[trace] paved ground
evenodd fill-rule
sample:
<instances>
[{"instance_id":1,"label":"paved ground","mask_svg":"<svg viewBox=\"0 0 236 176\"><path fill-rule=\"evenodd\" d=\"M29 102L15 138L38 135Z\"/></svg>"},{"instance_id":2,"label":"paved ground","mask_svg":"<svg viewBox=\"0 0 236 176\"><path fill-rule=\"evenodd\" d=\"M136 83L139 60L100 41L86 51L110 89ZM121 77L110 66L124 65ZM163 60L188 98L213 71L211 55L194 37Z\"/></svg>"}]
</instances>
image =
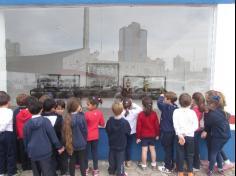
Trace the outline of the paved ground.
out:
<instances>
[{"instance_id":1,"label":"paved ground","mask_svg":"<svg viewBox=\"0 0 236 176\"><path fill-rule=\"evenodd\" d=\"M176 176L177 174L175 173L171 174L167 174L161 173L158 171L153 171L149 168L145 171L143 171L137 167L137 165L134 161L132 164L132 167L128 168L126 168L126 172L128 173L128 176ZM105 161L99 161L100 176L109 176L108 172L107 174L108 163ZM195 175L196 176L206 176L206 169L203 168L206 166L203 166L200 172L196 172ZM229 170L225 172L225 176L235 176L235 168L230 170ZM18 174L20 176L32 176L32 172L28 171L27 172L23 172ZM77 171L76 176L80 176L78 168ZM158 165L161 165L161 163L158 163ZM93 175L91 174L90 174L91 176ZM216 176L218 175L216 174L215 174Z\"/></svg>"}]
</instances>

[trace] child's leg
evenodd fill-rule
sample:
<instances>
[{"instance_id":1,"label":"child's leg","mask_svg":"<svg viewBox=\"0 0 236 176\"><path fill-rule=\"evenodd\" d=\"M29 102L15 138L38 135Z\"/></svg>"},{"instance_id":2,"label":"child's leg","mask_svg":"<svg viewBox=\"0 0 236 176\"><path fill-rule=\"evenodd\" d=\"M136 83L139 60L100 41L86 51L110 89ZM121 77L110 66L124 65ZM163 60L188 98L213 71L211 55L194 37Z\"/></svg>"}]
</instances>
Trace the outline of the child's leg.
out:
<instances>
[{"instance_id":1,"label":"child's leg","mask_svg":"<svg viewBox=\"0 0 236 176\"><path fill-rule=\"evenodd\" d=\"M79 161L81 174L82 176L86 176L86 168L87 170L85 161L86 155L86 150L80 150L82 151L78 151Z\"/></svg>"},{"instance_id":2,"label":"child's leg","mask_svg":"<svg viewBox=\"0 0 236 176\"><path fill-rule=\"evenodd\" d=\"M117 176L123 176L125 173L124 167L125 155L125 151L116 151L115 154L116 157L115 158L116 160Z\"/></svg>"},{"instance_id":3,"label":"child's leg","mask_svg":"<svg viewBox=\"0 0 236 176\"><path fill-rule=\"evenodd\" d=\"M187 159L187 160L188 170L187 168L188 173L192 173L193 171L193 165L194 149L194 137L185 137L186 142L185 145L185 152Z\"/></svg>"},{"instance_id":4,"label":"child's leg","mask_svg":"<svg viewBox=\"0 0 236 176\"><path fill-rule=\"evenodd\" d=\"M41 170L38 162L36 161L31 161L32 170L33 174L33 176L41 176Z\"/></svg>"},{"instance_id":5,"label":"child's leg","mask_svg":"<svg viewBox=\"0 0 236 176\"><path fill-rule=\"evenodd\" d=\"M3 133L5 133L3 132L1 133L0 134L0 173L1 175L5 173L6 167L5 163L6 159L5 144L5 138Z\"/></svg>"},{"instance_id":6,"label":"child's leg","mask_svg":"<svg viewBox=\"0 0 236 176\"><path fill-rule=\"evenodd\" d=\"M7 151L6 150L7 154L6 152L7 158L7 171L8 175L15 175L17 171L16 170L16 160L15 145L14 138L15 140L13 132L6 132L6 136L5 137L6 141L6 145L5 147Z\"/></svg>"},{"instance_id":7,"label":"child's leg","mask_svg":"<svg viewBox=\"0 0 236 176\"><path fill-rule=\"evenodd\" d=\"M127 136L127 142L125 154L125 161L130 161L130 156L132 144L132 137L133 139L134 135L129 135L131 136Z\"/></svg>"},{"instance_id":8,"label":"child's leg","mask_svg":"<svg viewBox=\"0 0 236 176\"><path fill-rule=\"evenodd\" d=\"M90 151L91 151L91 141L89 141L87 142L86 151L85 165L86 163L85 167L86 165L86 169L88 169L88 165L89 159L88 159Z\"/></svg>"},{"instance_id":9,"label":"child's leg","mask_svg":"<svg viewBox=\"0 0 236 176\"><path fill-rule=\"evenodd\" d=\"M92 141L91 143L91 147L93 162L93 166L94 170L98 170L98 140L94 140L96 141Z\"/></svg>"},{"instance_id":10,"label":"child's leg","mask_svg":"<svg viewBox=\"0 0 236 176\"><path fill-rule=\"evenodd\" d=\"M42 173L43 176L54 176L58 175L56 173L56 169L55 169L53 161L51 157L40 161L39 162Z\"/></svg>"},{"instance_id":11,"label":"child's leg","mask_svg":"<svg viewBox=\"0 0 236 176\"><path fill-rule=\"evenodd\" d=\"M155 146L149 146L150 152L151 154L152 166L156 166L156 151Z\"/></svg>"},{"instance_id":12,"label":"child's leg","mask_svg":"<svg viewBox=\"0 0 236 176\"><path fill-rule=\"evenodd\" d=\"M200 157L199 144L200 136L200 132L195 132L194 141L194 152L193 167L196 169L200 169Z\"/></svg>"},{"instance_id":13,"label":"child's leg","mask_svg":"<svg viewBox=\"0 0 236 176\"><path fill-rule=\"evenodd\" d=\"M176 157L177 171L181 173L184 172L184 165L183 167L184 163L184 159L185 157L184 150L184 146L183 146L178 143L178 139L177 138L176 151Z\"/></svg>"},{"instance_id":14,"label":"child's leg","mask_svg":"<svg viewBox=\"0 0 236 176\"><path fill-rule=\"evenodd\" d=\"M111 149L109 151L109 165L108 172L110 175L114 175L116 170L116 164L115 151Z\"/></svg>"},{"instance_id":15,"label":"child's leg","mask_svg":"<svg viewBox=\"0 0 236 176\"><path fill-rule=\"evenodd\" d=\"M147 158L148 146L143 146L142 149L142 163L143 167L146 167L147 165Z\"/></svg>"}]
</instances>

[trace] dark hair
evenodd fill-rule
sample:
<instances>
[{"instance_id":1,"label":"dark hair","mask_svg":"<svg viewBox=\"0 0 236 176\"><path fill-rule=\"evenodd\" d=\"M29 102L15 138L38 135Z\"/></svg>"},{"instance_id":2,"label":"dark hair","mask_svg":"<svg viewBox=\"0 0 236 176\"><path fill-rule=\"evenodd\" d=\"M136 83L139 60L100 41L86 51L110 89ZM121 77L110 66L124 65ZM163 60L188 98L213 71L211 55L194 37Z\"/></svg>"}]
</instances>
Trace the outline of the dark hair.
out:
<instances>
[{"instance_id":1,"label":"dark hair","mask_svg":"<svg viewBox=\"0 0 236 176\"><path fill-rule=\"evenodd\" d=\"M92 96L88 98L88 100L91 105L95 105L98 106L98 105L103 103L103 101L100 97L96 96Z\"/></svg>"},{"instance_id":2,"label":"dark hair","mask_svg":"<svg viewBox=\"0 0 236 176\"><path fill-rule=\"evenodd\" d=\"M132 106L132 102L131 98L125 97L123 100L123 105L124 109L128 109Z\"/></svg>"},{"instance_id":3,"label":"dark hair","mask_svg":"<svg viewBox=\"0 0 236 176\"><path fill-rule=\"evenodd\" d=\"M190 95L188 93L185 93L181 94L179 98L179 102L182 108L183 107L187 107L191 105L191 100L192 100Z\"/></svg>"},{"instance_id":4,"label":"dark hair","mask_svg":"<svg viewBox=\"0 0 236 176\"><path fill-rule=\"evenodd\" d=\"M171 91L167 92L166 91L165 96L166 98L172 102L170 103L175 103L177 101L177 97L176 93L175 93Z\"/></svg>"},{"instance_id":5,"label":"dark hair","mask_svg":"<svg viewBox=\"0 0 236 176\"><path fill-rule=\"evenodd\" d=\"M213 110L217 108L221 108L221 97L217 91L212 91L211 94L208 94L208 103L209 109Z\"/></svg>"},{"instance_id":6,"label":"dark hair","mask_svg":"<svg viewBox=\"0 0 236 176\"><path fill-rule=\"evenodd\" d=\"M50 98L48 99L46 99L43 104L43 111L48 112L52 110L52 109L56 107L56 103L54 99Z\"/></svg>"},{"instance_id":7,"label":"dark hair","mask_svg":"<svg viewBox=\"0 0 236 176\"><path fill-rule=\"evenodd\" d=\"M146 116L150 115L153 110L153 102L151 98L147 96L142 99L142 103L144 108L144 112Z\"/></svg>"},{"instance_id":8,"label":"dark hair","mask_svg":"<svg viewBox=\"0 0 236 176\"><path fill-rule=\"evenodd\" d=\"M27 101L27 108L28 108L30 113L33 115L39 114L42 109L42 104L36 97L32 97L32 96L28 98Z\"/></svg>"},{"instance_id":9,"label":"dark hair","mask_svg":"<svg viewBox=\"0 0 236 176\"><path fill-rule=\"evenodd\" d=\"M72 135L73 137L72 130L72 117L71 113L76 112L79 107L80 105L81 107L81 103L79 99L74 97L72 97L68 99L67 104L67 114L64 120L62 130L63 139L65 143L65 148L69 155L72 155L74 150L73 145L73 140Z\"/></svg>"},{"instance_id":10,"label":"dark hair","mask_svg":"<svg viewBox=\"0 0 236 176\"><path fill-rule=\"evenodd\" d=\"M10 100L10 96L4 91L0 91L0 106L3 106L8 104Z\"/></svg>"},{"instance_id":11,"label":"dark hair","mask_svg":"<svg viewBox=\"0 0 236 176\"><path fill-rule=\"evenodd\" d=\"M27 104L27 98L30 96L28 95L23 93L18 95L17 94L16 101L17 105L20 106L26 106Z\"/></svg>"},{"instance_id":12,"label":"dark hair","mask_svg":"<svg viewBox=\"0 0 236 176\"><path fill-rule=\"evenodd\" d=\"M60 106L65 109L66 106L65 101L61 100L57 100L56 102L56 106Z\"/></svg>"},{"instance_id":13,"label":"dark hair","mask_svg":"<svg viewBox=\"0 0 236 176\"><path fill-rule=\"evenodd\" d=\"M195 92L192 96L193 101L194 100L200 111L200 112L204 112L205 110L205 99L203 94L199 92Z\"/></svg>"}]
</instances>

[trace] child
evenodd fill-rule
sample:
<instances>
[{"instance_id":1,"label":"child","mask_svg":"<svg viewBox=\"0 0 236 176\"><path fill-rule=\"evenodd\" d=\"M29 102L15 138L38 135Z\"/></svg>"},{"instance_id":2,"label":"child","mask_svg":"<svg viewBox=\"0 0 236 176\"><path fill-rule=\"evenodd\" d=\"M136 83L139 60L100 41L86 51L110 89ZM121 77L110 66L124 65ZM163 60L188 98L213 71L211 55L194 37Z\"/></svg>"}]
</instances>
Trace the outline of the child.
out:
<instances>
[{"instance_id":1,"label":"child","mask_svg":"<svg viewBox=\"0 0 236 176\"><path fill-rule=\"evenodd\" d=\"M56 103L56 113L62 116L64 116L66 105L64 101L62 100L57 100Z\"/></svg>"},{"instance_id":2,"label":"child","mask_svg":"<svg viewBox=\"0 0 236 176\"><path fill-rule=\"evenodd\" d=\"M137 141L136 142L137 144L141 142L142 146L142 159L141 166L140 164L141 169L146 170L147 166L147 157L148 147L149 147L151 154L151 159L152 161L151 165L153 170L156 170L156 157L155 140L160 138L159 137L160 131L158 118L157 114L153 110L153 103L151 98L149 97L144 97L142 101L143 106L143 110L138 116L136 132Z\"/></svg>"},{"instance_id":3,"label":"child","mask_svg":"<svg viewBox=\"0 0 236 176\"><path fill-rule=\"evenodd\" d=\"M16 128L17 136L19 147L19 155L21 163L22 168L23 172L25 170L31 170L31 162L25 150L24 142L23 137L23 131L25 123L30 119L31 119L32 115L29 111L27 107L28 103L28 101L30 98L30 96L21 96L20 101L20 103L18 102L21 106L19 107L19 111L17 115L16 116ZM19 96L18 99L19 101Z\"/></svg>"},{"instance_id":4,"label":"child","mask_svg":"<svg viewBox=\"0 0 236 176\"><path fill-rule=\"evenodd\" d=\"M200 126L200 124L203 118L203 113L205 110L205 99L203 94L199 92L195 92L192 96L192 102L191 109L196 113L198 120L198 128L195 132L194 137L194 152L193 169L195 171L199 171L200 169L200 156L199 145L200 141L199 141L202 130Z\"/></svg>"},{"instance_id":5,"label":"child","mask_svg":"<svg viewBox=\"0 0 236 176\"><path fill-rule=\"evenodd\" d=\"M31 98L28 104L28 108L31 114L32 114L32 118L28 121L26 123L24 127L24 142L26 150L30 159L31 159L31 163L33 172L33 175L38 176L42 174L42 175L47 176L52 176L56 175L56 171L54 167L53 166L52 157L51 159L52 153L52 145L57 149L60 154L64 151L64 148L60 143L51 124L51 123L48 119L41 116L42 109L42 105L36 98L32 97Z\"/></svg>"},{"instance_id":6,"label":"child","mask_svg":"<svg viewBox=\"0 0 236 176\"><path fill-rule=\"evenodd\" d=\"M93 163L93 176L97 176L99 175L98 164L98 149L99 131L99 126L104 127L105 127L105 122L103 114L98 108L99 103L102 103L102 99L95 96L92 97L89 97L87 103L87 107L88 111L85 114L85 116L88 128L87 148L87 162L86 160L87 167L87 171L86 169L87 175L89 170L88 167L88 156L90 152L90 148L91 148Z\"/></svg>"},{"instance_id":7,"label":"child","mask_svg":"<svg viewBox=\"0 0 236 176\"><path fill-rule=\"evenodd\" d=\"M6 92L2 91L0 91L0 175L4 175L6 171L7 175L11 175L11 176L16 174L16 164L15 145L15 140L13 132L13 112L10 108L9 110L10 104L10 97Z\"/></svg>"},{"instance_id":8,"label":"child","mask_svg":"<svg viewBox=\"0 0 236 176\"><path fill-rule=\"evenodd\" d=\"M124 176L128 176L127 175L124 170L125 152L126 147L127 143L127 135L130 135L131 129L129 124L127 120L124 119L122 115L123 107L122 103L118 102L114 102L112 106L112 110L115 116L116 117L111 117L108 121L106 127L106 131L108 135L110 151L109 149L109 167L108 171L110 175Z\"/></svg>"},{"instance_id":9,"label":"child","mask_svg":"<svg viewBox=\"0 0 236 176\"><path fill-rule=\"evenodd\" d=\"M15 147L16 157L17 162L22 163L20 153L20 146L19 142L17 138L16 129L17 131L16 126L16 116L22 108L24 109L26 108L25 104L25 100L29 95L22 93L20 94L18 94L16 98L16 102L17 106L14 110L13 113L13 130L15 141L14 139L15 144L13 144L17 147Z\"/></svg>"},{"instance_id":10,"label":"child","mask_svg":"<svg viewBox=\"0 0 236 176\"><path fill-rule=\"evenodd\" d=\"M226 117L226 113L223 111L221 106L220 105L221 98L217 92L213 92L213 94L207 97L208 101L208 111L205 115L205 128L203 134L202 132L202 137L205 138L210 135L209 156L209 160L210 162L208 176L212 176L214 175L213 171L216 160L217 161L218 171L219 173L223 175L224 173L223 167L222 163L223 163L221 155L221 152L224 146L227 142L231 136L229 123Z\"/></svg>"},{"instance_id":11,"label":"child","mask_svg":"<svg viewBox=\"0 0 236 176\"><path fill-rule=\"evenodd\" d=\"M70 172L66 174L71 176L75 176L75 167L77 157L79 160L81 174L82 176L86 176L86 155L87 133L87 127L84 115L82 112L82 108L79 99L73 97L68 100L67 105L67 114L64 120L63 127L63 140L65 144L66 151L65 155L64 166L65 171Z\"/></svg>"},{"instance_id":12,"label":"child","mask_svg":"<svg viewBox=\"0 0 236 176\"><path fill-rule=\"evenodd\" d=\"M187 167L188 176L193 176L193 165L194 145L194 133L198 128L198 121L196 113L192 110L190 108L191 102L192 100L190 95L186 93L184 93L180 95L179 99L179 103L181 107L181 108L175 110L173 114L173 121L175 130L178 140L177 147L176 145L176 150L177 166L178 176L184 176L184 160L186 156L187 162L188 169Z\"/></svg>"},{"instance_id":13,"label":"child","mask_svg":"<svg viewBox=\"0 0 236 176\"><path fill-rule=\"evenodd\" d=\"M132 146L132 142L136 135L136 129L138 114L143 110L137 104L133 103L131 98L124 98L123 103L124 110L123 111L122 116L128 121L131 128L131 132L130 135L127 136L127 143L125 155L126 156L125 161L126 161L125 163L126 167L130 167L130 155Z\"/></svg>"},{"instance_id":14,"label":"child","mask_svg":"<svg viewBox=\"0 0 236 176\"><path fill-rule=\"evenodd\" d=\"M160 126L161 132L161 138L160 136L162 146L163 146L165 153L165 157L164 161L165 165L163 166L159 166L158 169L162 172L169 174L170 174L174 167L174 148L175 136L175 132L173 124L173 114L174 110L178 108L176 104L175 103L177 100L177 95L173 92L166 92L165 94L161 94L157 102L158 107L161 112Z\"/></svg>"},{"instance_id":15,"label":"child","mask_svg":"<svg viewBox=\"0 0 236 176\"><path fill-rule=\"evenodd\" d=\"M45 100L43 104L43 111L42 116L43 116L50 120L51 123L54 129L56 134L59 141L62 141L62 136L61 132L62 130L63 118L62 116L55 113L55 111L56 103L54 99L50 98L49 98ZM56 149L54 149L53 156L53 158L55 166L56 169L60 169L63 176L62 163L62 159L60 155L58 154Z\"/></svg>"}]
</instances>

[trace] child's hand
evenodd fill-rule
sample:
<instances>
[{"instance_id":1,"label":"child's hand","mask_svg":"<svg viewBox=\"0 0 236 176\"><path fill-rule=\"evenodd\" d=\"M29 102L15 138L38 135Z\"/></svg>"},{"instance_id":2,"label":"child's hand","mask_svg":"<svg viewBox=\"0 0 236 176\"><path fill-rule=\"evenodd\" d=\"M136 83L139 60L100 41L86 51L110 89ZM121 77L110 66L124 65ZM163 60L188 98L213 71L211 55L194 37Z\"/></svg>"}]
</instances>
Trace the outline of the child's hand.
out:
<instances>
[{"instance_id":1,"label":"child's hand","mask_svg":"<svg viewBox=\"0 0 236 176\"><path fill-rule=\"evenodd\" d=\"M157 135L156 140L159 140L159 136L158 137Z\"/></svg>"},{"instance_id":2,"label":"child's hand","mask_svg":"<svg viewBox=\"0 0 236 176\"><path fill-rule=\"evenodd\" d=\"M58 149L58 153L61 154L63 153L65 149L64 146L60 149Z\"/></svg>"},{"instance_id":3,"label":"child's hand","mask_svg":"<svg viewBox=\"0 0 236 176\"><path fill-rule=\"evenodd\" d=\"M179 138L179 142L178 140L179 144L183 146L185 144L185 140L184 136L180 135L178 136Z\"/></svg>"},{"instance_id":4,"label":"child's hand","mask_svg":"<svg viewBox=\"0 0 236 176\"><path fill-rule=\"evenodd\" d=\"M141 141L141 139L137 139L136 142L138 145Z\"/></svg>"},{"instance_id":5,"label":"child's hand","mask_svg":"<svg viewBox=\"0 0 236 176\"><path fill-rule=\"evenodd\" d=\"M207 137L207 132L203 131L201 134L201 138L204 139Z\"/></svg>"}]
</instances>

